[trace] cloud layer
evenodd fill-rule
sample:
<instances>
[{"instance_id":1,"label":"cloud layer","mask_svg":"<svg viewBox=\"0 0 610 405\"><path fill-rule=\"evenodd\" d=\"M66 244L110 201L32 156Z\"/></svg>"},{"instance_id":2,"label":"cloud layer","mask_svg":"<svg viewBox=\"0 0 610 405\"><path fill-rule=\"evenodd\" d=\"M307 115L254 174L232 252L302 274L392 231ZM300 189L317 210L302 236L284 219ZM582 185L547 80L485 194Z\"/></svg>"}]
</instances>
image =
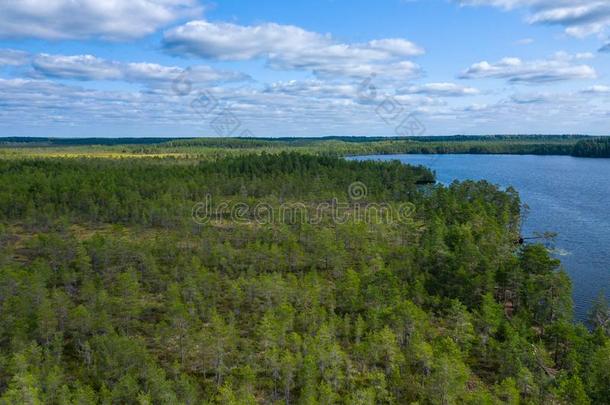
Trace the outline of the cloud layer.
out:
<instances>
[{"instance_id":1,"label":"cloud layer","mask_svg":"<svg viewBox=\"0 0 610 405\"><path fill-rule=\"evenodd\" d=\"M145 36L170 23L185 17L192 17L201 13L202 9L196 0L4 0L0 0L0 37L19 38L69 39L99 37L110 39L130 39Z\"/></svg>"},{"instance_id":2,"label":"cloud layer","mask_svg":"<svg viewBox=\"0 0 610 405\"><path fill-rule=\"evenodd\" d=\"M152 84L171 82L188 71L178 67L165 66L153 63L126 63L106 60L90 55L71 55L73 56L41 54L33 57L32 64L34 75L45 77L88 81L99 80L118 80L128 82ZM207 66L195 66L188 69L189 78L194 82L221 82L243 80L248 79L247 75L235 72L217 70Z\"/></svg>"},{"instance_id":3,"label":"cloud layer","mask_svg":"<svg viewBox=\"0 0 610 405\"><path fill-rule=\"evenodd\" d=\"M188 75L189 80L195 83L215 83L248 80L250 76L238 72L219 70L203 65L197 65L186 69L174 66L166 66L154 63L140 62L127 62L111 61L91 55L58 55L44 54L31 55L27 52L8 49L0 49L0 65L19 66L29 66L31 70L26 72L29 77L40 79L44 78L86 81L120 81L134 83L141 83L151 86L172 82L183 75Z\"/></svg>"},{"instance_id":4,"label":"cloud layer","mask_svg":"<svg viewBox=\"0 0 610 405\"><path fill-rule=\"evenodd\" d=\"M565 27L567 34L579 37L603 33L610 25L610 3L606 0L458 0L462 5L477 6L485 5L499 7L508 10L521 7L529 8L528 22L535 24L558 25Z\"/></svg>"},{"instance_id":5,"label":"cloud layer","mask_svg":"<svg viewBox=\"0 0 610 405\"><path fill-rule=\"evenodd\" d=\"M194 95L181 96L164 89L144 92L130 91L103 91L55 83L45 80L17 79L0 79L0 128L6 135L23 124L23 117L27 117L27 130L47 134L76 135L104 135L103 130L124 130L134 126L144 129L146 135L173 135L178 136L215 135L209 124L213 116L205 116L190 108ZM368 135L393 135L393 127L387 125L377 114L377 103L358 103L358 86L317 81L305 82L294 81L275 84L261 89L251 86L234 89L223 87L209 87L208 92L241 121L241 127L258 136L351 134ZM540 92L526 93L518 92L488 103L474 102L462 105L439 102L438 98L420 94L411 94L395 97L407 112L416 114L433 135L450 124L451 133L479 133L497 130L498 122L504 122L503 133L554 132L558 133L581 132L581 122L602 124L609 116L609 109L596 101L608 96L608 86L599 86L574 93ZM389 95L380 92L378 99L382 100ZM539 120L540 115L547 117L548 121Z\"/></svg>"},{"instance_id":6,"label":"cloud layer","mask_svg":"<svg viewBox=\"0 0 610 405\"><path fill-rule=\"evenodd\" d=\"M21 38L26 50L0 49L0 133L11 136L13 128L29 127L29 135L47 134L46 129L63 136L88 134L96 128L145 128L142 135L215 135L210 128L210 118L193 109L192 102L205 91L219 102L219 109L230 111L254 135L395 135L393 126L379 116L380 104L389 102L404 114L416 114L432 135L442 133L527 132L583 132L582 125L606 131L610 115L610 86L597 77L603 78L605 54L559 52L545 58L530 56L543 45L547 54L572 44L584 44L582 50L608 52L610 47L557 35L548 46L533 32L503 39L519 57L499 57L488 61L471 49L451 49L456 43L444 42L426 53L422 46L437 43L423 36L421 45L397 35L374 39L352 31L352 40L340 40L330 34L306 30L300 26L272 23L241 24L202 19L199 0L0 0L0 38L11 38L4 46L14 48ZM571 36L603 35L608 26L608 0L453 0L465 6L493 6L505 10L522 9L529 24L562 25ZM172 82L182 77L197 87L178 92ZM467 63L456 65L451 56L459 51ZM107 59L90 53L104 45ZM131 60L130 50L136 51L139 59ZM105 135L128 135L116 130ZM69 132L72 127L86 133ZM508 17L496 12L498 18Z\"/></svg>"},{"instance_id":7,"label":"cloud layer","mask_svg":"<svg viewBox=\"0 0 610 405\"><path fill-rule=\"evenodd\" d=\"M11 49L0 49L0 67L5 66L17 66L22 65L27 63L29 59L29 54L23 51Z\"/></svg>"},{"instance_id":8,"label":"cloud layer","mask_svg":"<svg viewBox=\"0 0 610 405\"><path fill-rule=\"evenodd\" d=\"M564 53L560 53L549 59L529 61L524 61L520 58L510 57L504 58L497 62L491 63L487 61L476 63L471 66L462 73L460 77L464 79L471 79L492 78L505 79L511 83L522 83L537 84L578 79L595 79L597 76L595 69L588 65L576 63L577 60L590 57L590 54L570 55Z\"/></svg>"},{"instance_id":9,"label":"cloud layer","mask_svg":"<svg viewBox=\"0 0 610 405\"><path fill-rule=\"evenodd\" d=\"M164 35L164 49L175 55L191 56L221 60L238 60L265 59L269 67L276 69L313 71L317 76L344 76L361 77L373 74L406 77L414 76L419 67L407 58L423 54L425 50L408 40L397 38L374 40L364 43L345 44L337 42L331 36L308 31L296 26L270 23L253 26L244 26L228 23L215 23L197 20L167 31Z\"/></svg>"},{"instance_id":10,"label":"cloud layer","mask_svg":"<svg viewBox=\"0 0 610 405\"><path fill-rule=\"evenodd\" d=\"M478 89L471 87L462 86L454 83L442 82L438 83L430 83L419 86L412 86L398 91L403 94L421 94L433 96L446 97L473 96L480 93Z\"/></svg>"}]
</instances>

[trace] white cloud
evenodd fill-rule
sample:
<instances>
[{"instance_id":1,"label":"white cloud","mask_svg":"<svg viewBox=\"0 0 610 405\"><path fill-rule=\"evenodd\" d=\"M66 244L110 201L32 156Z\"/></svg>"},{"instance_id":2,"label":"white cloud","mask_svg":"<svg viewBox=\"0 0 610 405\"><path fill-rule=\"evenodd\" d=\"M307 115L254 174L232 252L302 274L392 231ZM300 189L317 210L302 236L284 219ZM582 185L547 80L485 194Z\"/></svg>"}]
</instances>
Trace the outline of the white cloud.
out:
<instances>
[{"instance_id":1,"label":"white cloud","mask_svg":"<svg viewBox=\"0 0 610 405\"><path fill-rule=\"evenodd\" d=\"M151 136L215 136L209 124L214 116L200 116L190 105L195 95L179 96L166 89L157 89L153 91L100 91L39 80L0 79L0 129L5 133L29 135L43 131L50 136L107 135L108 131ZM352 96L357 90L357 84L342 84L314 80L305 82L286 82L259 89L255 83L247 83L239 88L209 87L209 92L241 122L240 130L247 129L257 136L293 135L312 136L336 134L353 135L394 135L394 127L384 122L376 113L377 103L360 103ZM428 134L483 133L530 133L607 132L608 107L586 93L545 93L519 93L496 102L478 102L474 104L448 104L438 98L421 95L399 95L395 97L404 108L406 114L418 111L418 118L428 129Z\"/></svg>"},{"instance_id":2,"label":"white cloud","mask_svg":"<svg viewBox=\"0 0 610 405\"><path fill-rule=\"evenodd\" d=\"M91 55L78 55L70 56L58 55L40 54L33 59L32 66L36 72L49 77L70 79L83 80L115 80L120 79L123 75L121 71L120 64L106 61Z\"/></svg>"},{"instance_id":3,"label":"white cloud","mask_svg":"<svg viewBox=\"0 0 610 405\"><path fill-rule=\"evenodd\" d=\"M359 45L370 49L380 51L386 51L390 55L407 57L420 55L424 53L424 50L408 40L394 38L390 39L373 40L364 45Z\"/></svg>"},{"instance_id":4,"label":"white cloud","mask_svg":"<svg viewBox=\"0 0 610 405\"><path fill-rule=\"evenodd\" d=\"M290 66L282 65L275 65L276 68L310 70L319 77L325 78L341 76L346 76L360 78L375 76L382 80L401 80L417 76L421 71L420 67L416 63L409 61L405 61L393 62L385 64L370 64L354 62L337 63L335 64L330 61L327 63L321 63L295 64Z\"/></svg>"},{"instance_id":5,"label":"white cloud","mask_svg":"<svg viewBox=\"0 0 610 405\"><path fill-rule=\"evenodd\" d=\"M528 22L534 24L559 25L565 27L566 33L573 36L581 37L593 34L603 33L610 25L610 3L606 0L457 0L461 5L478 6L485 5L499 7L508 10L524 7L529 10Z\"/></svg>"},{"instance_id":6,"label":"white cloud","mask_svg":"<svg viewBox=\"0 0 610 405\"><path fill-rule=\"evenodd\" d=\"M610 86L604 85L594 85L583 91L583 93L590 94L610 94Z\"/></svg>"},{"instance_id":7,"label":"white cloud","mask_svg":"<svg viewBox=\"0 0 610 405\"><path fill-rule=\"evenodd\" d=\"M582 53L578 53L574 55L574 59L578 60L587 59L591 59L595 58L595 55L593 53L589 52L584 52Z\"/></svg>"},{"instance_id":8,"label":"white cloud","mask_svg":"<svg viewBox=\"0 0 610 405\"><path fill-rule=\"evenodd\" d=\"M535 133L549 134L583 133L598 134L607 133L607 117L610 111L607 105L598 102L590 96L577 92L535 92L533 93L518 93L491 103L462 106L452 106L437 115L442 116L449 116L461 129L458 133L482 133L531 134Z\"/></svg>"},{"instance_id":9,"label":"white cloud","mask_svg":"<svg viewBox=\"0 0 610 405\"><path fill-rule=\"evenodd\" d=\"M152 84L169 82L188 72L188 79L194 82L209 82L243 80L248 76L239 73L216 70L208 66L196 66L186 70L182 68L166 66L152 63L128 63L106 60L90 55L74 55L68 56L60 55L39 54L32 59L33 76L87 81L102 80L117 80L129 82Z\"/></svg>"},{"instance_id":10,"label":"white cloud","mask_svg":"<svg viewBox=\"0 0 610 405\"><path fill-rule=\"evenodd\" d=\"M580 64L575 64L574 61L589 57L589 54L569 55L565 53L557 53L552 58L543 60L525 61L515 57L504 58L498 62L492 63L485 61L473 64L471 67L464 71L460 77L465 79L484 78L494 78L505 79L512 83L528 83L532 84L579 79L592 79L597 77L596 71L591 66Z\"/></svg>"},{"instance_id":11,"label":"white cloud","mask_svg":"<svg viewBox=\"0 0 610 405\"><path fill-rule=\"evenodd\" d=\"M253 26L244 26L228 23L214 23L206 21L192 21L186 24L167 31L164 36L164 46L167 51L174 54L224 60L249 60L259 58L266 59L269 66L275 69L311 71L321 76L351 76L360 77L372 74L405 77L411 76L418 71L417 64L404 59L423 54L424 50L413 43L404 39L394 38L375 40L364 43L345 44L337 42L331 36L308 31L296 26L270 23Z\"/></svg>"},{"instance_id":12,"label":"white cloud","mask_svg":"<svg viewBox=\"0 0 610 405\"><path fill-rule=\"evenodd\" d=\"M480 93L478 89L471 87L462 86L454 83L441 82L439 83L430 83L419 86L412 86L398 91L403 94L423 94L432 96L447 97L469 96L476 95Z\"/></svg>"},{"instance_id":13,"label":"white cloud","mask_svg":"<svg viewBox=\"0 0 610 405\"><path fill-rule=\"evenodd\" d=\"M285 82L276 82L266 86L263 91L264 93L277 94L283 94L301 97L320 98L349 98L356 99L358 96L359 86L355 84L345 83L336 83L318 80L306 80L304 81L292 80Z\"/></svg>"},{"instance_id":14,"label":"white cloud","mask_svg":"<svg viewBox=\"0 0 610 405\"><path fill-rule=\"evenodd\" d=\"M394 91L388 83L377 83L375 97L371 99L368 90L359 83L349 83L319 80L294 80L286 82L277 82L264 87L261 92L250 93L253 102L261 102L260 96L274 95L273 103L280 101L289 105L298 105L302 103L311 105L316 104L320 106L339 106L343 108L351 107L357 109L364 107L368 112L375 111L379 104L385 99L390 98L399 102L403 105L415 109L422 107L445 104L438 97L425 94L407 94ZM331 112L326 110L325 115Z\"/></svg>"},{"instance_id":15,"label":"white cloud","mask_svg":"<svg viewBox=\"0 0 610 405\"><path fill-rule=\"evenodd\" d=\"M0 0L0 37L21 38L65 39L99 37L111 39L129 39L145 36L170 23L179 19L200 14L202 10L196 0Z\"/></svg>"},{"instance_id":16,"label":"white cloud","mask_svg":"<svg viewBox=\"0 0 610 405\"><path fill-rule=\"evenodd\" d=\"M195 99L196 93L181 97L168 90L161 89L143 92L89 90L76 86L64 85L42 80L0 79L0 128L11 133L17 128L34 133L38 132L37 128L44 128L45 133L76 134L69 128L80 128L90 135L97 128L105 130L112 127L123 131L133 127L146 131L142 135L206 135L211 136L215 135L209 124L215 115L202 116L191 107L191 101ZM240 131L246 129L257 135L290 134L319 134L322 129L331 133L346 133L353 130L352 126L360 127L363 132L372 131L376 122L374 108L359 105L348 99L322 98L306 98L293 94L269 93L249 87L230 90L224 87L208 87L208 91L221 102L218 111L228 107L241 123ZM97 124L91 129L92 121Z\"/></svg>"},{"instance_id":17,"label":"white cloud","mask_svg":"<svg viewBox=\"0 0 610 405\"><path fill-rule=\"evenodd\" d=\"M325 37L316 33L306 31L296 26L282 25L272 23L250 27L227 23L212 23L202 20L189 22L166 32L164 36L165 47L170 51L176 53L223 60L246 60L273 54L284 53L325 46L328 41Z\"/></svg>"},{"instance_id":18,"label":"white cloud","mask_svg":"<svg viewBox=\"0 0 610 405\"><path fill-rule=\"evenodd\" d=\"M27 64L29 61L29 54L23 51L11 49L0 49L0 66L17 66Z\"/></svg>"},{"instance_id":19,"label":"white cloud","mask_svg":"<svg viewBox=\"0 0 610 405\"><path fill-rule=\"evenodd\" d=\"M511 94L501 90L481 93L477 88L444 81L442 77L434 78L437 82L413 85L407 80L418 74L420 68L412 59L425 51L406 39L390 38L354 43L342 42L328 34L313 32L294 26L268 23L249 26L201 21L193 21L164 32L163 47L176 55L227 61L262 60L270 69L311 71L316 79L263 84L250 80L224 87L221 83L247 79L246 75L218 70L208 66L195 66L187 70L177 66L109 60L92 55L68 55L34 54L12 49L0 49L0 66L20 66L6 71L11 75L21 71L30 79L0 79L0 128L7 134L15 128L38 125L41 129L54 128L63 136L70 126L81 126L86 133L93 127L122 129L145 128L148 135L214 135L209 126L209 118L202 118L190 105L196 93L180 96L168 84L183 73L194 83L200 82L255 135L394 134L394 128L381 120L376 112L379 102L387 96L399 101L407 113L418 112L430 133L478 132L491 129L507 132L564 132L585 124L589 128L606 130L607 123L599 122L610 115L606 101L610 86L585 82L581 90L570 94L551 93L548 87L516 87L521 90L545 90ZM34 0L10 3L0 0L0 36L29 36L55 39L101 37L118 39L141 36L174 19L152 18L143 11L150 4L173 10L172 15L177 18L195 9L194 0L142 0L124 1L48 0L37 9L29 7L20 18L15 11ZM597 56L591 53L571 54L560 52L546 59L528 60L505 58L496 62L484 61L474 64L461 75L468 79L495 78L514 83L546 83L564 80L596 78L596 71L585 61ZM530 22L560 24L541 12L573 5L566 0L474 1L462 3L491 5L508 9L519 7L530 10ZM55 83L46 79L89 81L109 80L144 84L139 91L100 91L78 86ZM371 77L378 93L375 100L364 101L361 96L363 78ZM142 11L112 16L104 11L108 6ZM73 12L72 25L66 17L71 11L89 9L84 13ZM13 10L10 18L2 11ZM547 20L534 21L536 15ZM37 11L41 19L31 17Z\"/></svg>"}]
</instances>

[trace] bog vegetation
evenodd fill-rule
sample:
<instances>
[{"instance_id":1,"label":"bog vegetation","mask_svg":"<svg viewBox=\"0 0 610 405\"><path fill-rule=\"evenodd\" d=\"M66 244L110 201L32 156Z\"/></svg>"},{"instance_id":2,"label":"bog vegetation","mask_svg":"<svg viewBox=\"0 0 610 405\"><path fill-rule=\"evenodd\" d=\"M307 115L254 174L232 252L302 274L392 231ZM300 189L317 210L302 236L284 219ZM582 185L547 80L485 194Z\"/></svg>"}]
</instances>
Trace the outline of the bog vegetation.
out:
<instances>
[{"instance_id":1,"label":"bog vegetation","mask_svg":"<svg viewBox=\"0 0 610 405\"><path fill-rule=\"evenodd\" d=\"M593 306L589 327L573 322L569 278L541 244L519 245L520 201L515 189L501 190L485 181L423 186L434 177L427 169L394 163L352 162L328 155L294 153L210 155L204 160L169 158L125 159L0 159L0 404L458 404L610 404L610 312L602 298ZM367 186L366 196L357 203L412 203L415 209L407 221L322 220L316 223L288 221L261 224L246 214L238 221L223 217L202 225L192 221L192 206L211 194L217 201L263 202L271 207L288 202L317 203L335 200L355 204L348 190L355 181Z\"/></svg>"}]
</instances>

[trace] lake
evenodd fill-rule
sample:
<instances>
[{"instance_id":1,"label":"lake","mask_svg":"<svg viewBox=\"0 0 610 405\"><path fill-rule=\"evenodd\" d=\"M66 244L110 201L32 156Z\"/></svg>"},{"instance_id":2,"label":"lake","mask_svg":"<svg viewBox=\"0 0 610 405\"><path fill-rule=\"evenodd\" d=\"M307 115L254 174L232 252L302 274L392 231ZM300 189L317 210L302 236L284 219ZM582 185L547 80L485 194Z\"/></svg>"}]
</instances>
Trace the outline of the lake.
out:
<instances>
[{"instance_id":1,"label":"lake","mask_svg":"<svg viewBox=\"0 0 610 405\"><path fill-rule=\"evenodd\" d=\"M380 155L355 157L360 160L399 160L404 163L427 166L436 172L438 181L448 184L455 180L486 180L504 188L511 185L517 189L523 202L531 208L524 219L523 236L531 236L536 232L557 232L554 255L561 260L564 267L572 279L575 315L577 319L584 320L593 299L603 290L610 295L610 159L592 159L561 156L504 155Z\"/></svg>"}]
</instances>

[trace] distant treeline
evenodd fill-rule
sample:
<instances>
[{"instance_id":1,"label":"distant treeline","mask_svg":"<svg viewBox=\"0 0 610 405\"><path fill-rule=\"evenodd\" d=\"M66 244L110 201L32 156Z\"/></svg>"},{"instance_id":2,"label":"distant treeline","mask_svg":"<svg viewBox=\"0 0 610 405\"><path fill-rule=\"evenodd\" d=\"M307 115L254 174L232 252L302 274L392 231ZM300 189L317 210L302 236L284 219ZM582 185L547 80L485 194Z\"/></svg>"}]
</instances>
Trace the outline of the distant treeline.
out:
<instances>
[{"instance_id":1,"label":"distant treeline","mask_svg":"<svg viewBox=\"0 0 610 405\"><path fill-rule=\"evenodd\" d=\"M107 147L118 153L156 154L165 153L179 153L197 156L208 155L215 150L225 156L231 151L267 151L275 153L285 150L297 150L304 153L343 156L349 155L410 153L415 154L507 154L560 155L584 157L610 157L610 138L579 135L506 135L472 136L459 135L454 136L400 137L362 137L282 138L99 138L66 139L52 138L0 138L0 147L10 148L45 147L75 147L96 146Z\"/></svg>"},{"instance_id":2,"label":"distant treeline","mask_svg":"<svg viewBox=\"0 0 610 405\"><path fill-rule=\"evenodd\" d=\"M572 156L583 157L595 157L606 158L610 157L610 138L601 138L590 140L591 139L583 140L579 141L575 146L572 152Z\"/></svg>"},{"instance_id":3,"label":"distant treeline","mask_svg":"<svg viewBox=\"0 0 610 405\"><path fill-rule=\"evenodd\" d=\"M610 152L609 145L610 138L597 138L579 135L561 135L551 136L539 135L521 136L517 135L467 136L460 135L456 136L402 137L337 137L315 138L208 138L173 140L164 144L153 145L157 149L174 148L173 151L210 147L236 149L263 148L299 148L316 152L344 155L411 153L413 154L502 154L569 155L583 157L608 157Z\"/></svg>"}]
</instances>

